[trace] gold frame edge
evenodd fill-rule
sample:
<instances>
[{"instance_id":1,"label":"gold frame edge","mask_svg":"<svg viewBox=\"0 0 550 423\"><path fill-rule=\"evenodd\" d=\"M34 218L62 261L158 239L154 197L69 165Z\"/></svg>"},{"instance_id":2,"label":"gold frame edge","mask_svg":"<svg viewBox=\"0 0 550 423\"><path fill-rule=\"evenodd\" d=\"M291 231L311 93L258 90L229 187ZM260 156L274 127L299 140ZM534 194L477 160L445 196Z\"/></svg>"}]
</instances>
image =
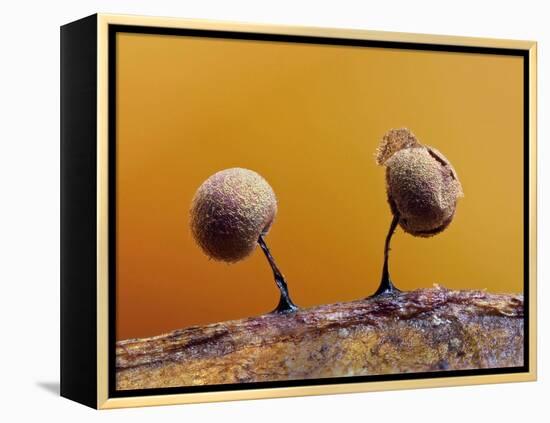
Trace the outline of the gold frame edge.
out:
<instances>
[{"instance_id":1,"label":"gold frame edge","mask_svg":"<svg viewBox=\"0 0 550 423\"><path fill-rule=\"evenodd\" d=\"M97 23L97 245L97 344L97 408L101 408L108 402L108 344L109 340L108 309L108 168L108 38L108 20L98 14Z\"/></svg>"}]
</instances>

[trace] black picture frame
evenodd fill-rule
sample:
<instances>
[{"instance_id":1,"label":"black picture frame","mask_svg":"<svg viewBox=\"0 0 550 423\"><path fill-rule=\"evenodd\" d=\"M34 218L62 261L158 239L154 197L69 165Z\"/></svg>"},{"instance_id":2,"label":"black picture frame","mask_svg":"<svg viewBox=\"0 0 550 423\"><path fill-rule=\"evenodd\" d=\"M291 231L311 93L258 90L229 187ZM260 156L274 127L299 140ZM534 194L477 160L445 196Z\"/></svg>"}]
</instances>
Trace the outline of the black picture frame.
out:
<instances>
[{"instance_id":1,"label":"black picture frame","mask_svg":"<svg viewBox=\"0 0 550 423\"><path fill-rule=\"evenodd\" d=\"M61 27L61 351L61 395L94 408L103 408L106 402L98 398L101 362L98 352L98 313L102 300L98 295L98 223L98 193L101 188L98 182L98 99L100 87L98 80L99 59L103 53L107 57L108 146L108 291L107 400L136 397L146 404L148 397L239 391L324 385L329 389L333 385L446 378L464 379L466 384L472 376L519 374L529 381L536 377L534 361L531 305L534 280L533 270L533 150L533 74L535 44L526 42L520 46L509 47L465 44L453 43L384 40L369 38L357 38L219 29L186 27L184 23L174 26L160 26L135 18L131 22L93 15ZM116 90L116 36L120 33L151 34L310 44L464 53L509 55L522 57L524 74L523 88L524 120L523 140L524 234L524 366L516 367L401 374L342 377L335 378L130 390L118 391L115 386L116 300L116 180ZM108 52L101 51L97 29L103 26L106 30Z\"/></svg>"}]
</instances>

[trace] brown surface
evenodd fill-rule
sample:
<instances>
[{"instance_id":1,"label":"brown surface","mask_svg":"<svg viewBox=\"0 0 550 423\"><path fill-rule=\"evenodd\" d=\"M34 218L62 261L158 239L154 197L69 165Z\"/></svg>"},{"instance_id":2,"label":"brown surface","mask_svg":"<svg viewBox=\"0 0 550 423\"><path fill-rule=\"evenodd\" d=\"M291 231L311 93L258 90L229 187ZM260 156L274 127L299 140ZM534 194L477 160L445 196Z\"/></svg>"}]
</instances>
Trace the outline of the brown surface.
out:
<instances>
[{"instance_id":1,"label":"brown surface","mask_svg":"<svg viewBox=\"0 0 550 423\"><path fill-rule=\"evenodd\" d=\"M269 314L245 319L191 327L155 337L118 341L116 349L117 389L132 389L331 377L518 366L523 365L523 295L497 295L479 291L454 291L436 287L394 295L345 303L331 304L299 311L295 314Z\"/></svg>"}]
</instances>

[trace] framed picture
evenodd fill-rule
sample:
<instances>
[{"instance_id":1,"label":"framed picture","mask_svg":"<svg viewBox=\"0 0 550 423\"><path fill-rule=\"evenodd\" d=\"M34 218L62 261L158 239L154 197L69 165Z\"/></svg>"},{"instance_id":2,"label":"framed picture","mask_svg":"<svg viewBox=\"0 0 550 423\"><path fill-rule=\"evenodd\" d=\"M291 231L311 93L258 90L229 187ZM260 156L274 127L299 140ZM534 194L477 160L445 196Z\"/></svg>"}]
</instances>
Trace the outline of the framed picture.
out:
<instances>
[{"instance_id":1,"label":"framed picture","mask_svg":"<svg viewBox=\"0 0 550 423\"><path fill-rule=\"evenodd\" d=\"M61 27L61 395L95 408L105 408L536 380L536 42L317 28L293 27L97 14Z\"/></svg>"}]
</instances>

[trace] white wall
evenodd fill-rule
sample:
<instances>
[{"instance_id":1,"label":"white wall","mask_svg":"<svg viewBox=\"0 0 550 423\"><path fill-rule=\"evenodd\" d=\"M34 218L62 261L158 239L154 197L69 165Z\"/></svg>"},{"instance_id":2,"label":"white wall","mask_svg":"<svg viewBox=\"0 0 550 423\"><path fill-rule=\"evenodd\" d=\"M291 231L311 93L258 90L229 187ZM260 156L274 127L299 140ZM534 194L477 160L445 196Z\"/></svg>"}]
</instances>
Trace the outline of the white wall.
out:
<instances>
[{"instance_id":1,"label":"white wall","mask_svg":"<svg viewBox=\"0 0 550 423\"><path fill-rule=\"evenodd\" d=\"M193 1L12 1L2 2L1 24L0 88L0 199L0 257L1 399L0 414L4 422L35 418L89 421L100 419L107 421L177 419L181 421L213 421L272 422L293 415L297 419L336 421L347 419L366 421L442 421L449 422L482 421L543 421L542 412L548 417L549 369L544 355L548 356L548 289L549 263L543 257L548 256L549 226L543 219L548 210L549 167L542 165L550 159L548 145L550 92L544 76L550 74L548 12L544 10L545 1L477 1L463 0L454 2L409 0L368 2L362 1L301 2L296 0L240 1L197 0ZM99 11L105 12L218 19L255 22L508 38L539 40L539 218L539 328L539 383L530 383L360 394L110 411L97 413L52 394L58 381L59 234L59 25Z\"/></svg>"}]
</instances>

